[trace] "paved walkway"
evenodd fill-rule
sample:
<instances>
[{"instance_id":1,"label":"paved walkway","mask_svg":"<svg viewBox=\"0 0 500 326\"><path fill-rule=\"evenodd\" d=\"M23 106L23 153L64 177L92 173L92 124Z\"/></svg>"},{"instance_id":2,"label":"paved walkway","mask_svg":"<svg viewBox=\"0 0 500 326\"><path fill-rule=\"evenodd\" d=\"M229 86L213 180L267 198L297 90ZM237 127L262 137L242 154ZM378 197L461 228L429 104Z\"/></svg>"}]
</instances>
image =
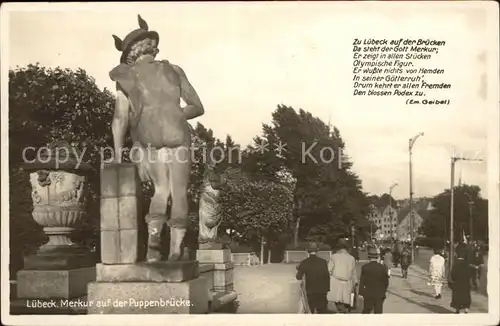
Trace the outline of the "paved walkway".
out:
<instances>
[{"instance_id":1,"label":"paved walkway","mask_svg":"<svg viewBox=\"0 0 500 326\"><path fill-rule=\"evenodd\" d=\"M251 267L245 266L236 266L234 274L234 285L238 295L239 307L237 313L297 313L299 298L299 283L295 278L296 264L267 264L267 265ZM384 307L384 313L454 313L450 307L451 297L451 292L445 285L441 299L434 299L432 292L432 287L427 285L427 272L418 266L411 266L408 279L403 279L399 268L392 268L392 275ZM487 297L472 292L472 302L471 313L487 313L488 309ZM358 272L364 262L357 265Z\"/></svg>"},{"instance_id":2,"label":"paved walkway","mask_svg":"<svg viewBox=\"0 0 500 326\"><path fill-rule=\"evenodd\" d=\"M388 291L388 297L385 306L385 312L397 312L401 313L410 312L416 313L420 312L427 313L453 313L455 310L450 307L451 299L451 290L445 285L443 286L441 299L435 299L433 296L433 288L427 284L428 278L428 272L418 266L411 266L409 272L408 279L402 279L400 269L394 268L391 272L393 276ZM469 313L488 313L488 298L485 296L472 291L472 305Z\"/></svg>"},{"instance_id":3,"label":"paved walkway","mask_svg":"<svg viewBox=\"0 0 500 326\"><path fill-rule=\"evenodd\" d=\"M237 313L297 313L299 302L299 281L295 280L296 264L265 264L267 265L248 267L250 266L236 266L234 270L234 287L238 295L239 307Z\"/></svg>"}]
</instances>

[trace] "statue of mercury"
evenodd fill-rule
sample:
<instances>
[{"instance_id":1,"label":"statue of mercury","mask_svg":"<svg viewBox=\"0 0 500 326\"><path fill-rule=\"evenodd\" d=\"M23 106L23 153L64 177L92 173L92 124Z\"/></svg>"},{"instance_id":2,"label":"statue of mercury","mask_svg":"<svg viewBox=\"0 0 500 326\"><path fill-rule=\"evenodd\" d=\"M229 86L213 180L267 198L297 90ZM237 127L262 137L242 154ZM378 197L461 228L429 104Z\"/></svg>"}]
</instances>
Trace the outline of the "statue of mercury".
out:
<instances>
[{"instance_id":1,"label":"statue of mercury","mask_svg":"<svg viewBox=\"0 0 500 326\"><path fill-rule=\"evenodd\" d=\"M204 115L204 108L196 92L182 69L166 60L155 60L158 50L159 36L157 32L149 31L147 23L138 15L139 28L132 31L122 40L113 34L116 49L121 52L120 64L110 71L110 77L117 85L117 95L112 128L115 152L120 160L126 132L129 131L132 139L131 161L138 164L139 175L142 181L151 181L154 186L154 192L146 219L148 226L148 239L147 262L160 261L161 232L167 223L170 228L170 248L168 260L181 260L181 246L185 235L188 222L188 187L191 165L191 138L188 120ZM171 212L169 219L166 215L169 198L171 198ZM181 99L185 102L185 106L181 106Z\"/></svg>"}]
</instances>

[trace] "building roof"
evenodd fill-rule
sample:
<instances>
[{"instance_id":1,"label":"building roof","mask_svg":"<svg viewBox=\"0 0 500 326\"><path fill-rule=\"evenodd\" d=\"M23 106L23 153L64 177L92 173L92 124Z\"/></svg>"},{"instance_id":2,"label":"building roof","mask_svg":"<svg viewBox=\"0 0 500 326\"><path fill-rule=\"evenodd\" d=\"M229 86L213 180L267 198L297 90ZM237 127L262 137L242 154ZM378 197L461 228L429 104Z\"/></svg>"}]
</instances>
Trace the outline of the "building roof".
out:
<instances>
[{"instance_id":1,"label":"building roof","mask_svg":"<svg viewBox=\"0 0 500 326\"><path fill-rule=\"evenodd\" d=\"M399 224L409 215L410 211L409 207L406 207L398 211L398 224ZM419 209L419 207L414 207L412 208L414 213L419 215L423 220L427 218L429 215L429 211L426 209Z\"/></svg>"},{"instance_id":2,"label":"building roof","mask_svg":"<svg viewBox=\"0 0 500 326\"><path fill-rule=\"evenodd\" d=\"M398 222L396 223L400 224L409 213L410 211L409 207L403 207L398 212L398 217L397 215Z\"/></svg>"},{"instance_id":3,"label":"building roof","mask_svg":"<svg viewBox=\"0 0 500 326\"><path fill-rule=\"evenodd\" d=\"M422 219L426 219L429 215L430 211L434 208L432 205L432 199L423 197L421 198L415 198L413 204L413 211L421 217ZM398 200L398 203L394 202L393 203L392 207L396 209L398 223L399 225L410 212L408 199L404 199L402 200ZM370 205L373 212L375 212L380 215L382 215L389 205L388 203L383 204L379 201Z\"/></svg>"},{"instance_id":4,"label":"building roof","mask_svg":"<svg viewBox=\"0 0 500 326\"><path fill-rule=\"evenodd\" d=\"M430 214L430 211L427 209L422 209L417 211L417 215L418 213L423 220L424 220L428 218Z\"/></svg>"}]
</instances>

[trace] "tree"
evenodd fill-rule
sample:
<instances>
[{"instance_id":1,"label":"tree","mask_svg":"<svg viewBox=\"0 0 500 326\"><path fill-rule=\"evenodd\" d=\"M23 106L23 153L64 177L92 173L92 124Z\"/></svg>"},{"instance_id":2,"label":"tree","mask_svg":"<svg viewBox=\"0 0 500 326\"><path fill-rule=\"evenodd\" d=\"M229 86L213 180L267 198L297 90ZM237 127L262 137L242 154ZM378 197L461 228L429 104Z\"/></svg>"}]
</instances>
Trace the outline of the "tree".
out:
<instances>
[{"instance_id":1,"label":"tree","mask_svg":"<svg viewBox=\"0 0 500 326\"><path fill-rule=\"evenodd\" d=\"M112 146L110 125L113 113L114 99L111 93L105 89L101 91L90 76L82 68L75 71L60 68L50 69L37 64L9 71L9 152L11 244L11 255L18 255L37 247L42 241L40 229L32 219L31 187L26 173L21 170L23 159L23 150L29 146L37 148L44 146L54 141L65 140L78 150L84 153L83 160L89 162L94 169L89 175L90 193L89 204L83 233L76 236L91 243L97 241L97 235L99 212L99 186L100 148ZM31 155L27 159L33 158L33 153L26 152Z\"/></svg>"},{"instance_id":2,"label":"tree","mask_svg":"<svg viewBox=\"0 0 500 326\"><path fill-rule=\"evenodd\" d=\"M472 201L472 212L473 232L475 240L487 240L488 232L488 201L480 196L480 186L463 184L454 188L454 239L459 240L462 236L463 232L470 235L469 202ZM434 209L429 212L429 216L423 222L421 230L426 237L439 238L449 238L449 227L451 200L450 190L446 189L445 191L439 194L432 199L432 204Z\"/></svg>"},{"instance_id":3,"label":"tree","mask_svg":"<svg viewBox=\"0 0 500 326\"><path fill-rule=\"evenodd\" d=\"M93 169L89 176L90 196L83 231L76 235L77 239L88 245L98 245L100 209L100 185L99 172L103 153L112 153L102 149L106 148L113 149L111 125L114 109L114 96L106 89L101 91L97 86L94 79L81 69L74 70L59 68L49 69L36 64L9 71L9 148L11 257L15 258L22 257L22 253L37 247L44 241L42 230L31 217L32 208L31 189L27 174L21 170L23 148L30 146L37 148L44 146L54 141L66 140L76 149L85 153L83 159L91 164ZM195 239L198 225L198 199L208 156L214 147L219 147L222 151L212 151L218 161L221 155L226 155L228 146L237 147L230 136L226 136L226 144L215 138L212 131L199 123L192 130L194 161L192 165L189 192L189 205L192 230L189 239ZM144 182L143 187L144 196L142 205L145 209L145 214L154 190L152 182ZM130 134L126 135L125 147L130 148L132 144ZM223 161L218 168L222 171L230 164ZM125 154L123 158L125 162L129 162L129 157ZM139 225L145 229L145 222Z\"/></svg>"},{"instance_id":4,"label":"tree","mask_svg":"<svg viewBox=\"0 0 500 326\"><path fill-rule=\"evenodd\" d=\"M272 115L272 121L270 125L264 124L262 135L254 138L254 144L246 152L243 169L262 180L268 180L279 183L281 173L289 174L294 184L293 194L294 202L294 244L298 243L299 233L304 238L322 239L328 241L342 233L348 232L353 221L363 220L368 212L368 202L364 199L365 195L361 190L361 183L357 175L350 171L352 164L344 153L345 145L337 128L332 129L318 118L303 110L295 111L291 106L279 105ZM261 152L262 144L266 145L267 150ZM360 231L365 232L363 227Z\"/></svg>"},{"instance_id":5,"label":"tree","mask_svg":"<svg viewBox=\"0 0 500 326\"><path fill-rule=\"evenodd\" d=\"M219 232L224 233L230 229L233 239L254 245L264 239L268 241L273 241L279 238L280 236L289 232L293 208L292 193L289 188L279 183L261 180L252 180L247 174L236 168L229 168L226 172L227 183L222 193L221 198L223 217Z\"/></svg>"},{"instance_id":6,"label":"tree","mask_svg":"<svg viewBox=\"0 0 500 326\"><path fill-rule=\"evenodd\" d=\"M380 196L374 195L369 196L368 198L371 204L376 205L374 206L380 208L384 208L386 207L391 203L395 209L397 205L397 201L390 195L386 193L385 193Z\"/></svg>"}]
</instances>

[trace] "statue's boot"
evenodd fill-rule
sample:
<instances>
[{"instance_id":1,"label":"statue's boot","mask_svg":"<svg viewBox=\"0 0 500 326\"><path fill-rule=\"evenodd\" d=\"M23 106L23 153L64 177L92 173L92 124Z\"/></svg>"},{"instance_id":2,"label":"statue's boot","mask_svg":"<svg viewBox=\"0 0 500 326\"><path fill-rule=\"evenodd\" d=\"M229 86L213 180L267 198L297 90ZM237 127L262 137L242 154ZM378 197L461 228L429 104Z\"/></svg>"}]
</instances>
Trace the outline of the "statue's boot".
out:
<instances>
[{"instance_id":1,"label":"statue's boot","mask_svg":"<svg viewBox=\"0 0 500 326\"><path fill-rule=\"evenodd\" d=\"M173 261L180 260L182 257L182 253L181 248L186 232L186 228L174 227L170 227L170 251L168 259L169 261Z\"/></svg>"},{"instance_id":2,"label":"statue's boot","mask_svg":"<svg viewBox=\"0 0 500 326\"><path fill-rule=\"evenodd\" d=\"M148 222L148 242L147 261L152 262L161 261L161 234L163 229L165 225L165 221L158 219L154 219Z\"/></svg>"}]
</instances>

